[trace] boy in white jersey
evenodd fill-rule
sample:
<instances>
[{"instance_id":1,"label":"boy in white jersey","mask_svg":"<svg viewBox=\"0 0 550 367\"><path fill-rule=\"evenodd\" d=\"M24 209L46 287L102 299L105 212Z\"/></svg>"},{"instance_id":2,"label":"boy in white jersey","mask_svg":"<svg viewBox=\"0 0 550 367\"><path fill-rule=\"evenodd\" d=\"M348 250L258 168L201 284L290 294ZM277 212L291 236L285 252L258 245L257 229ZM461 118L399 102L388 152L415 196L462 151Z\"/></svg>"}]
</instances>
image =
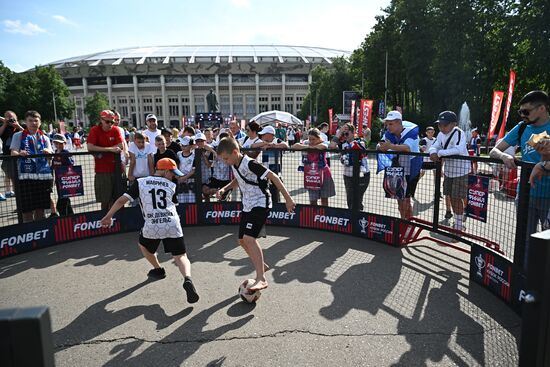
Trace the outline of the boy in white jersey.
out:
<instances>
[{"instance_id":1,"label":"boy in white jersey","mask_svg":"<svg viewBox=\"0 0 550 367\"><path fill-rule=\"evenodd\" d=\"M150 278L157 279L162 279L166 277L165 270L159 264L156 252L162 240L165 252L170 252L184 279L183 287L187 294L188 303L196 303L200 299L191 280L191 265L186 255L186 251L180 219L177 213L175 204L176 184L172 181L175 176L184 176L177 168L175 161L169 158L164 158L157 161L155 175L136 179L127 192L117 199L109 211L101 221L103 227L110 226L113 215L129 201L139 200L145 222L139 237L139 247L143 255L154 268L147 273Z\"/></svg>"},{"instance_id":2,"label":"boy in white jersey","mask_svg":"<svg viewBox=\"0 0 550 367\"><path fill-rule=\"evenodd\" d=\"M221 199L228 190L239 187L242 192L242 208L239 231L239 242L251 259L255 268L256 274L255 284L247 288L251 291L267 288L268 284L264 276L265 266L262 250L257 240L263 229L270 209L272 205L271 196L268 189L268 180L272 182L283 195L286 202L286 207L289 212L293 212L295 204L284 185L277 175L256 161L240 152L238 142L232 138L228 137L221 140L217 149L218 153L226 164L231 165L235 177L231 182L216 193L217 198Z\"/></svg>"}]
</instances>

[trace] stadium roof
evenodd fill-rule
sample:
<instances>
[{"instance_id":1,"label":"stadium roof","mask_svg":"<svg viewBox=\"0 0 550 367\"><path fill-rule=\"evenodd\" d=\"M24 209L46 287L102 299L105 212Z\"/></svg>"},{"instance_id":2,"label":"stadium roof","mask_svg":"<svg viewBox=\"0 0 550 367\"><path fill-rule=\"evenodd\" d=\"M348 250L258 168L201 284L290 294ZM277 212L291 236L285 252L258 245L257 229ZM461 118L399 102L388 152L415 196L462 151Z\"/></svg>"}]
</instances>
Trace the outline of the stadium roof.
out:
<instances>
[{"instance_id":1,"label":"stadium roof","mask_svg":"<svg viewBox=\"0 0 550 367\"><path fill-rule=\"evenodd\" d=\"M85 63L89 66L131 64L152 64L187 63L191 64L198 63L235 63L239 62L262 63L332 63L331 59L338 57L348 57L351 53L347 51L315 47L280 45L183 45L179 46L159 46L126 48L113 50L69 58L50 63L48 64L58 67L64 67L79 66Z\"/></svg>"}]
</instances>

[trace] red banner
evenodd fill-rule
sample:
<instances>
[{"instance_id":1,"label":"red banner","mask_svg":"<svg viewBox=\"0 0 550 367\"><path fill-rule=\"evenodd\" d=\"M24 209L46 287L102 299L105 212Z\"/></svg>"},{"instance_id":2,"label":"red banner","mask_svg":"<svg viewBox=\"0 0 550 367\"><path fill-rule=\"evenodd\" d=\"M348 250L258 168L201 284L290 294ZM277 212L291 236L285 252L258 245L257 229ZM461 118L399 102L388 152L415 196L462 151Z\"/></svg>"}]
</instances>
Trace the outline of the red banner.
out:
<instances>
[{"instance_id":1,"label":"red banner","mask_svg":"<svg viewBox=\"0 0 550 367\"><path fill-rule=\"evenodd\" d=\"M501 108L504 92L502 91L493 91L492 107L490 127L489 128L488 137L486 137L490 140L494 134L495 130L496 130L496 126L499 119Z\"/></svg>"},{"instance_id":2,"label":"red banner","mask_svg":"<svg viewBox=\"0 0 550 367\"><path fill-rule=\"evenodd\" d=\"M333 123L333 109L331 108L329 109L328 109L329 127L329 133L332 134L333 128L332 129Z\"/></svg>"},{"instance_id":3,"label":"red banner","mask_svg":"<svg viewBox=\"0 0 550 367\"><path fill-rule=\"evenodd\" d=\"M370 130L371 126L371 122L373 105L373 100L369 100L361 99L359 115L358 133L361 137L362 133L362 127L363 125L367 125Z\"/></svg>"},{"instance_id":4,"label":"red banner","mask_svg":"<svg viewBox=\"0 0 550 367\"><path fill-rule=\"evenodd\" d=\"M498 139L502 139L504 137L505 133L506 124L512 100L513 92L514 91L516 75L514 70L510 70L509 82L507 100L505 109L502 122L502 125L499 132Z\"/></svg>"},{"instance_id":5,"label":"red banner","mask_svg":"<svg viewBox=\"0 0 550 367\"><path fill-rule=\"evenodd\" d=\"M350 123L354 125L355 123L355 117L354 119L355 113L355 100L352 100L351 103L351 108L350 119Z\"/></svg>"}]
</instances>

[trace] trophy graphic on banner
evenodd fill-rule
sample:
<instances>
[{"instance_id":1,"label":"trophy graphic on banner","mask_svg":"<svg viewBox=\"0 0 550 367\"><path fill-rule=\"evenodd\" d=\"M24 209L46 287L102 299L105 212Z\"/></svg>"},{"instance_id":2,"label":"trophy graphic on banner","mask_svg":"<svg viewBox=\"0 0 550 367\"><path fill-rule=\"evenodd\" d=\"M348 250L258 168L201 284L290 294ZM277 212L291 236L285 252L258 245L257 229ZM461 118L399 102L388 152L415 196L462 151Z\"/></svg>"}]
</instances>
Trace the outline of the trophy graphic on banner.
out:
<instances>
[{"instance_id":1,"label":"trophy graphic on banner","mask_svg":"<svg viewBox=\"0 0 550 367\"><path fill-rule=\"evenodd\" d=\"M486 265L486 263L481 253L479 255L475 257L475 263L478 268L477 274L479 277L483 277L482 270Z\"/></svg>"},{"instance_id":2,"label":"trophy graphic on banner","mask_svg":"<svg viewBox=\"0 0 550 367\"><path fill-rule=\"evenodd\" d=\"M368 225L368 221L363 217L359 220L359 224L361 228L361 233L366 234L366 229Z\"/></svg>"}]
</instances>

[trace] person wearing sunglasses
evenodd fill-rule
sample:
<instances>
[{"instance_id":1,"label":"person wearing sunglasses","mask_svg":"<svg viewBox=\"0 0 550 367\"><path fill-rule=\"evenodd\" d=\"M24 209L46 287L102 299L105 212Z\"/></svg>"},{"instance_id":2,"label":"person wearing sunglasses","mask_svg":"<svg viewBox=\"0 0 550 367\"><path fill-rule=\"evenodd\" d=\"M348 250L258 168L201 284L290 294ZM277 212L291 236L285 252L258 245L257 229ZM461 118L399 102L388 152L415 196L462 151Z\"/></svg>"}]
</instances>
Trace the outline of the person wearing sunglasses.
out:
<instances>
[{"instance_id":1,"label":"person wearing sunglasses","mask_svg":"<svg viewBox=\"0 0 550 367\"><path fill-rule=\"evenodd\" d=\"M524 96L519 102L520 108L518 112L522 120L505 136L503 140L492 149L489 155L493 158L502 160L505 165L510 168L515 168L514 157L503 152L510 146L518 145L521 152L521 159L524 161L539 164L543 160L539 150L527 143L532 135L546 132L550 134L550 117L549 110L550 100L546 92L540 91L531 91ZM528 213L526 246L525 251L524 266L526 266L529 238L531 234L537 232L540 222L542 230L550 228L548 217L550 209L550 176L542 176L536 184L530 188L530 196Z\"/></svg>"},{"instance_id":2,"label":"person wearing sunglasses","mask_svg":"<svg viewBox=\"0 0 550 367\"><path fill-rule=\"evenodd\" d=\"M101 154L94 155L95 165L95 172L94 185L96 201L101 203L101 210L107 210L112 206L117 194L115 191L115 154L120 154L123 149L123 139L119 130L114 125L116 115L110 110L103 110L100 114L100 121L98 125L91 127L87 142L87 148L89 152L96 152Z\"/></svg>"}]
</instances>

